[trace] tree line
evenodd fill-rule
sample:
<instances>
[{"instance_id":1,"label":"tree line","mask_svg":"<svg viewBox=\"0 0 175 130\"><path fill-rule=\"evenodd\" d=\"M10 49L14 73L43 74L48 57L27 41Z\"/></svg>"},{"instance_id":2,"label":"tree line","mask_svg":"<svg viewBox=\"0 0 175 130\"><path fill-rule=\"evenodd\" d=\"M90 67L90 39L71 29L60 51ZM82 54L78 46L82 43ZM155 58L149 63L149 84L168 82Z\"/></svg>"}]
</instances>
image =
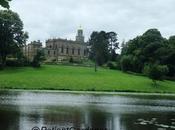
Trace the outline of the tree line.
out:
<instances>
[{"instance_id":1,"label":"tree line","mask_svg":"<svg viewBox=\"0 0 175 130\"><path fill-rule=\"evenodd\" d=\"M148 29L144 34L126 42L126 44L123 44L122 49L120 62L121 68L124 71L130 71L138 73L148 74L148 76L152 78L154 82L157 80L162 80L164 76L170 77L174 77L175 75L175 36L171 36L167 39L163 37L158 29ZM157 71L157 75L152 73Z\"/></svg>"},{"instance_id":2,"label":"tree line","mask_svg":"<svg viewBox=\"0 0 175 130\"><path fill-rule=\"evenodd\" d=\"M158 29L149 29L142 35L130 40L126 43L122 43L121 52L121 54L117 55L116 53L116 49L119 49L119 45L117 37L117 34L114 32L107 32L103 31L99 32L93 32L90 37L89 42L90 47L91 45L90 58L90 59L94 60L97 65L101 66L111 61L115 61L116 65L113 68L121 70L125 72L130 72L143 74L149 76L153 81L156 85L156 80L163 80L166 76L166 78L170 78L175 76L175 36L172 36L168 39L167 39L163 37ZM107 64L110 66L111 68L111 64Z\"/></svg>"}]
</instances>

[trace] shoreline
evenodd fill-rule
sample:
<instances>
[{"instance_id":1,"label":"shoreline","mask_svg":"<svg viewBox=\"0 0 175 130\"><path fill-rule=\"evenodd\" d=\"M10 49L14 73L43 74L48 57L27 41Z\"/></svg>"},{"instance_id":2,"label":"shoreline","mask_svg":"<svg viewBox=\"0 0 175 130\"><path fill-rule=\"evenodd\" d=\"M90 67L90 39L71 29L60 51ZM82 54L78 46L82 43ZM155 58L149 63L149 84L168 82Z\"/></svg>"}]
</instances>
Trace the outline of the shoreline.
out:
<instances>
[{"instance_id":1,"label":"shoreline","mask_svg":"<svg viewBox=\"0 0 175 130\"><path fill-rule=\"evenodd\" d=\"M15 92L29 92L44 93L63 93L67 94L65 93L74 94L97 94L102 95L100 94L107 95L129 95L138 96L136 95L141 96L175 96L175 93L158 93L154 92L156 93L142 92L127 92L123 91L119 92L115 91L117 92L103 91L79 91L71 90L73 91L69 90L39 90L35 89L37 90L32 89L34 90L27 89L29 90L25 89L0 89L0 92L6 92L4 91Z\"/></svg>"}]
</instances>

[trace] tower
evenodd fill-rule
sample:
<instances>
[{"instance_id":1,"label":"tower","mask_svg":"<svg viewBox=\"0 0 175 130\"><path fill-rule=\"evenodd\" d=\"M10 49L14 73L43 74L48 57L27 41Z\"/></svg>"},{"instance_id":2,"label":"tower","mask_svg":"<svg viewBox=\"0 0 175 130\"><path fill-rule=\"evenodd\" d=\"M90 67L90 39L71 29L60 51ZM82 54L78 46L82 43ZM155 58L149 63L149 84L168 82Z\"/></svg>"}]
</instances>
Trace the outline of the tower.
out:
<instances>
[{"instance_id":1,"label":"tower","mask_svg":"<svg viewBox=\"0 0 175 130\"><path fill-rule=\"evenodd\" d=\"M77 32L76 41L80 43L84 43L84 42L83 29L80 27Z\"/></svg>"}]
</instances>

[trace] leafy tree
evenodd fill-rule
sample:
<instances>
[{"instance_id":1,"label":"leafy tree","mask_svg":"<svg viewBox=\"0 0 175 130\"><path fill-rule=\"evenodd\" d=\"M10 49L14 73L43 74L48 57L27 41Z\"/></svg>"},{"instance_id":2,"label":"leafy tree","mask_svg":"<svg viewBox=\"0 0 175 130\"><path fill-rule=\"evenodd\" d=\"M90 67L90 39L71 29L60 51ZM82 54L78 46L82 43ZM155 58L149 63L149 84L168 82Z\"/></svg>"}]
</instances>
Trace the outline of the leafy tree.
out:
<instances>
[{"instance_id":1,"label":"leafy tree","mask_svg":"<svg viewBox=\"0 0 175 130\"><path fill-rule=\"evenodd\" d=\"M165 60L165 64L168 65L169 69L169 71L168 76L172 77L175 76L175 53L174 49L170 49L172 50L169 50L169 52Z\"/></svg>"},{"instance_id":2,"label":"leafy tree","mask_svg":"<svg viewBox=\"0 0 175 130\"><path fill-rule=\"evenodd\" d=\"M156 29L149 29L149 30L144 33L144 34L133 39L128 41L127 43L123 45L121 56L130 55L132 56L132 67L130 68L130 72L131 71L139 73L143 73L142 72L144 68L144 64L148 64L153 63L151 64L160 63L159 59L160 55L155 55L158 54L157 51L158 49L164 47L167 41L162 36L160 32Z\"/></svg>"},{"instance_id":3,"label":"leafy tree","mask_svg":"<svg viewBox=\"0 0 175 130\"><path fill-rule=\"evenodd\" d=\"M129 64L128 67L126 64L127 70L127 71L131 71L139 73L142 73L146 64L152 64L165 65L168 67L169 71L167 74L167 76L171 77L175 76L175 36L171 36L168 40L162 37L162 36L159 30L155 29L148 29L144 34L126 42L126 44L122 44L121 59L128 62L129 62ZM129 59L125 57L127 56L131 57L130 62L129 61ZM121 68L123 68L122 64L121 62Z\"/></svg>"},{"instance_id":4,"label":"leafy tree","mask_svg":"<svg viewBox=\"0 0 175 130\"><path fill-rule=\"evenodd\" d=\"M97 71L97 65L101 65L107 62L108 60L109 53L108 46L108 38L107 40L106 32L102 31L100 32L94 32L92 33L90 38L89 43L91 46L90 59L94 60L95 62L95 71Z\"/></svg>"},{"instance_id":5,"label":"leafy tree","mask_svg":"<svg viewBox=\"0 0 175 130\"><path fill-rule=\"evenodd\" d=\"M44 52L40 50L38 50L36 56L34 56L34 58L32 62L32 66L37 68L41 66L41 62L45 59L44 54Z\"/></svg>"},{"instance_id":6,"label":"leafy tree","mask_svg":"<svg viewBox=\"0 0 175 130\"><path fill-rule=\"evenodd\" d=\"M165 79L164 78L164 77L168 72L169 71L167 66L163 65L165 66L159 65L150 65L148 69L148 73L147 73L149 78L152 79L153 82L156 87L157 85L157 81Z\"/></svg>"},{"instance_id":7,"label":"leafy tree","mask_svg":"<svg viewBox=\"0 0 175 130\"><path fill-rule=\"evenodd\" d=\"M106 34L109 42L109 46L110 50L117 49L119 49L118 44L119 46L118 37L117 39L117 34L114 32L107 32Z\"/></svg>"},{"instance_id":8,"label":"leafy tree","mask_svg":"<svg viewBox=\"0 0 175 130\"><path fill-rule=\"evenodd\" d=\"M131 58L133 59L130 59L131 61L132 70L137 73L141 73L143 71L143 67L144 65L142 61L142 56L132 56Z\"/></svg>"},{"instance_id":9,"label":"leafy tree","mask_svg":"<svg viewBox=\"0 0 175 130\"><path fill-rule=\"evenodd\" d=\"M10 5L9 7L9 2L12 0L0 0L0 5L5 8L8 8L9 10Z\"/></svg>"},{"instance_id":10,"label":"leafy tree","mask_svg":"<svg viewBox=\"0 0 175 130\"><path fill-rule=\"evenodd\" d=\"M6 59L8 55L12 55L15 54L20 51L20 49L26 41L27 37L28 39L28 34L23 31L23 23L20 18L18 14L9 10L1 10L0 13L0 59L2 66L5 66L6 64Z\"/></svg>"},{"instance_id":11,"label":"leafy tree","mask_svg":"<svg viewBox=\"0 0 175 130\"><path fill-rule=\"evenodd\" d=\"M106 33L105 31L100 31L102 32L93 32L90 37L89 42L90 47L91 45L90 58L91 59L95 61L95 71L97 71L97 65L102 65L113 58L114 59L115 59L117 55L116 56L115 50L118 48L117 35L115 32L110 32Z\"/></svg>"},{"instance_id":12,"label":"leafy tree","mask_svg":"<svg viewBox=\"0 0 175 130\"><path fill-rule=\"evenodd\" d=\"M169 45L171 48L175 48L175 36L171 36L168 41L169 43Z\"/></svg>"},{"instance_id":13,"label":"leafy tree","mask_svg":"<svg viewBox=\"0 0 175 130\"><path fill-rule=\"evenodd\" d=\"M132 67L132 56L130 55L124 55L121 59L121 61L120 62L122 71L127 72L125 71L130 71Z\"/></svg>"},{"instance_id":14,"label":"leafy tree","mask_svg":"<svg viewBox=\"0 0 175 130\"><path fill-rule=\"evenodd\" d=\"M160 48L164 45L163 44L159 42L152 42L146 46L145 47L144 49L143 47L143 53L145 57L146 62L154 63L157 62L158 59L155 57L157 56L155 52Z\"/></svg>"},{"instance_id":15,"label":"leafy tree","mask_svg":"<svg viewBox=\"0 0 175 130\"><path fill-rule=\"evenodd\" d=\"M118 55L114 49L111 51L111 53L110 58L111 56L111 61L116 61L119 55L119 53Z\"/></svg>"},{"instance_id":16,"label":"leafy tree","mask_svg":"<svg viewBox=\"0 0 175 130\"><path fill-rule=\"evenodd\" d=\"M110 60L115 61L117 57L116 50L117 49L119 49L119 44L117 36L118 35L114 32L110 32L106 33L108 40L109 44L108 42L109 45L107 46L109 46Z\"/></svg>"}]
</instances>

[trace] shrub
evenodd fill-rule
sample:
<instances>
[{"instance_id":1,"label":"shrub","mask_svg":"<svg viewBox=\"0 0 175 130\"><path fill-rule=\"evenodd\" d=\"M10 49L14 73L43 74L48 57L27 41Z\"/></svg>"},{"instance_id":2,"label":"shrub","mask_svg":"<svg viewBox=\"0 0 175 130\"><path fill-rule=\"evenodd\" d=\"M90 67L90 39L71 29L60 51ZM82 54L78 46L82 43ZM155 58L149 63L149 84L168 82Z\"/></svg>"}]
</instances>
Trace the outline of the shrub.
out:
<instances>
[{"instance_id":1,"label":"shrub","mask_svg":"<svg viewBox=\"0 0 175 130\"><path fill-rule=\"evenodd\" d=\"M156 87L157 85L157 81L160 80L164 80L164 76L168 73L168 67L165 65L149 65L149 67L147 69L147 74L150 79L152 79L153 82Z\"/></svg>"},{"instance_id":2,"label":"shrub","mask_svg":"<svg viewBox=\"0 0 175 130\"><path fill-rule=\"evenodd\" d=\"M7 66L12 67L21 67L27 65L26 61L27 63L27 61L13 60L7 60L6 63Z\"/></svg>"},{"instance_id":3,"label":"shrub","mask_svg":"<svg viewBox=\"0 0 175 130\"><path fill-rule=\"evenodd\" d=\"M0 70L3 70L3 67L1 63L0 64Z\"/></svg>"},{"instance_id":4,"label":"shrub","mask_svg":"<svg viewBox=\"0 0 175 130\"><path fill-rule=\"evenodd\" d=\"M175 66L173 65L168 65L168 67L169 71L167 75L170 77L174 77L175 75Z\"/></svg>"},{"instance_id":5,"label":"shrub","mask_svg":"<svg viewBox=\"0 0 175 130\"><path fill-rule=\"evenodd\" d=\"M74 61L72 57L71 57L69 61L70 63L74 63Z\"/></svg>"},{"instance_id":6,"label":"shrub","mask_svg":"<svg viewBox=\"0 0 175 130\"><path fill-rule=\"evenodd\" d=\"M116 69L116 65L112 62L108 62L107 65L108 68L111 69Z\"/></svg>"},{"instance_id":7,"label":"shrub","mask_svg":"<svg viewBox=\"0 0 175 130\"><path fill-rule=\"evenodd\" d=\"M169 70L168 66L166 65L159 65L159 68L163 75L164 76L168 74Z\"/></svg>"}]
</instances>

